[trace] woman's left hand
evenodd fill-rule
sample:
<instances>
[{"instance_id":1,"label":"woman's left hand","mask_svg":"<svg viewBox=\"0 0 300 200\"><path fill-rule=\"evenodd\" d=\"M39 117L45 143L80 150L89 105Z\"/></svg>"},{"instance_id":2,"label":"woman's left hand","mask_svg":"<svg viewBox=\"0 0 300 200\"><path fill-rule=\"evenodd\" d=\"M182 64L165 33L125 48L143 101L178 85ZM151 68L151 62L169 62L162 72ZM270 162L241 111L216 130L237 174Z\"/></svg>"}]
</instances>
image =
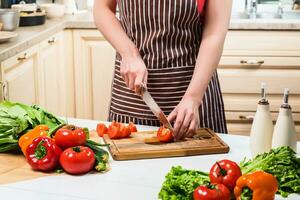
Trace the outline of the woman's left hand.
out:
<instances>
[{"instance_id":1,"label":"woman's left hand","mask_svg":"<svg viewBox=\"0 0 300 200\"><path fill-rule=\"evenodd\" d=\"M180 140L187 137L192 137L195 133L199 125L200 120L199 119L199 109L200 103L196 100L191 97L186 97L184 96L182 100L180 102L170 114L167 119L171 122L175 121L174 126L174 130L173 135L174 133L175 141Z\"/></svg>"}]
</instances>

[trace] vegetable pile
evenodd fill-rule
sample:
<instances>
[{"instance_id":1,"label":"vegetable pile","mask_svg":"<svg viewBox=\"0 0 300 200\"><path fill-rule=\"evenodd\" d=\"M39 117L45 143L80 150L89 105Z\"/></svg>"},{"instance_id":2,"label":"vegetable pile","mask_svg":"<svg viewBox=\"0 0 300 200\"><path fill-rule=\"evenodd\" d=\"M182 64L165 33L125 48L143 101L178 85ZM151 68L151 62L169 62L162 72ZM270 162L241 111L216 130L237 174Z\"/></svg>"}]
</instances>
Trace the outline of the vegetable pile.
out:
<instances>
[{"instance_id":1,"label":"vegetable pile","mask_svg":"<svg viewBox=\"0 0 300 200\"><path fill-rule=\"evenodd\" d=\"M285 146L280 148L272 149L269 153L265 153L257 156L252 160L247 161L245 160L240 163L241 170L245 174L260 170L264 171L273 175L276 177L279 183L279 188L278 192L279 192L281 196L286 197L292 193L300 193L300 158L296 158L296 153L289 147Z\"/></svg>"},{"instance_id":2,"label":"vegetable pile","mask_svg":"<svg viewBox=\"0 0 300 200\"><path fill-rule=\"evenodd\" d=\"M166 200L199 200L211 199L226 200L231 198L228 195L228 191L238 199L256 200L257 199L274 199L275 194L276 192L282 196L285 197L292 193L296 193L300 194L300 158L297 158L296 154L290 147L280 147L269 151L271 152L258 155L252 160L242 161L239 166L235 162L228 160L219 161L211 167L210 174L195 170L188 170L184 169L180 166L172 167L171 171L167 174L165 180L159 193L159 199Z\"/></svg>"},{"instance_id":3,"label":"vegetable pile","mask_svg":"<svg viewBox=\"0 0 300 200\"><path fill-rule=\"evenodd\" d=\"M166 175L166 178L159 194L159 198L165 200L188 200L193 199L193 193L196 187L198 187L198 186L209 182L209 178L208 173L203 172L194 170L188 170L184 169L180 166L176 166L178 167L172 167L171 171Z\"/></svg>"},{"instance_id":4,"label":"vegetable pile","mask_svg":"<svg viewBox=\"0 0 300 200\"><path fill-rule=\"evenodd\" d=\"M0 103L0 152L5 152L13 150L21 150L25 156L29 165L35 170L48 172L53 170L62 171L62 169L66 172L72 174L83 174L89 172L94 168L97 171L102 172L108 170L108 163L109 155L107 151L101 148L101 146L108 146L106 145L97 143L89 139L89 133L88 129L74 126L75 125L65 125L65 121L60 119L38 106L29 106L19 103L7 102Z\"/></svg>"},{"instance_id":5,"label":"vegetable pile","mask_svg":"<svg viewBox=\"0 0 300 200\"><path fill-rule=\"evenodd\" d=\"M58 127L65 123L65 121L58 118L57 117L36 105L30 106L25 105L20 103L16 103L5 101L0 103L0 152L4 152L12 150L19 150L18 140L23 134L32 129L38 125L43 124L49 126L50 132L55 130Z\"/></svg>"}]
</instances>

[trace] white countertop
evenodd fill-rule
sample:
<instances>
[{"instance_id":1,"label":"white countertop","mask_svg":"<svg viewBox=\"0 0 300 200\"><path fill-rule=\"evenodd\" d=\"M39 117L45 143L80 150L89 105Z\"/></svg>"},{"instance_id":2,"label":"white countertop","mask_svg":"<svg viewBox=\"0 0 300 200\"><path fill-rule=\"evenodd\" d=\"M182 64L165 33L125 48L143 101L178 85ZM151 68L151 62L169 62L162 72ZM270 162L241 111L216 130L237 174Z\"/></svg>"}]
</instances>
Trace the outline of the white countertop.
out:
<instances>
[{"instance_id":1,"label":"white countertop","mask_svg":"<svg viewBox=\"0 0 300 200\"><path fill-rule=\"evenodd\" d=\"M115 200L119 199L126 200L156 200L165 176L172 166L180 165L188 169L195 169L205 171L209 171L210 167L217 161L223 159L230 159L239 162L246 156L250 158L249 145L249 138L246 136L239 136L220 134L221 138L230 146L230 152L226 154L207 155L186 157L155 159L128 161L110 161L111 169L109 172L102 174L98 173L79 176L62 175L39 178L34 180L19 182L0 186L0 195L1 199L19 200L74 200L82 199L87 200L97 200L101 199L110 200ZM95 129L97 121L68 119L69 123L71 123L91 129ZM293 194L285 199L293 200L300 199L300 195ZM154 130L156 127L151 127L139 126L138 130ZM300 144L298 141L298 155L300 155ZM276 199L284 199L277 195Z\"/></svg>"}]
</instances>

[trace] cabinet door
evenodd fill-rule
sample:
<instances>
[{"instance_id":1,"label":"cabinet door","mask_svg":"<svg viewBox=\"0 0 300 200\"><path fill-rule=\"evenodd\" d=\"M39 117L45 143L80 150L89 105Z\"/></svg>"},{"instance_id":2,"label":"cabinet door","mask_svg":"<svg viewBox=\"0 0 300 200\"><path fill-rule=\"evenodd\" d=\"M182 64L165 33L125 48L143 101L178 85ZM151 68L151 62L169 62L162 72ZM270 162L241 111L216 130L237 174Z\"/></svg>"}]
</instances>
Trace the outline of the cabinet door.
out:
<instances>
[{"instance_id":1,"label":"cabinet door","mask_svg":"<svg viewBox=\"0 0 300 200\"><path fill-rule=\"evenodd\" d=\"M38 50L36 46L29 49L24 52L20 53L15 56L8 59L1 64L2 70L2 74L3 94L4 100L8 100L12 101L21 102L27 104L34 104L38 103L37 100L37 83L36 78L37 76L36 71L38 63L37 54Z\"/></svg>"},{"instance_id":2,"label":"cabinet door","mask_svg":"<svg viewBox=\"0 0 300 200\"><path fill-rule=\"evenodd\" d=\"M40 43L38 75L39 85L39 104L46 109L51 112L57 115L64 116L69 116L69 111L68 106L72 103L72 99L68 99L70 96L67 91L68 91L68 80L69 76L73 76L72 72L71 74L67 73L68 65L65 65L65 59L68 59L64 51L64 43L64 34L65 33L61 32L54 35Z\"/></svg>"},{"instance_id":3,"label":"cabinet door","mask_svg":"<svg viewBox=\"0 0 300 200\"><path fill-rule=\"evenodd\" d=\"M39 84L39 104L46 109L51 112L57 114L61 114L62 109L60 105L60 79L59 74L60 76L59 70L62 69L61 60L62 59L61 52L61 35L56 35L40 43L39 62L38 74Z\"/></svg>"},{"instance_id":4,"label":"cabinet door","mask_svg":"<svg viewBox=\"0 0 300 200\"><path fill-rule=\"evenodd\" d=\"M103 37L97 30L74 30L74 52L75 82L75 86L76 90L75 94L76 98L76 117L81 118L101 120L107 120L111 93L111 85L114 67L115 51L113 48Z\"/></svg>"}]
</instances>

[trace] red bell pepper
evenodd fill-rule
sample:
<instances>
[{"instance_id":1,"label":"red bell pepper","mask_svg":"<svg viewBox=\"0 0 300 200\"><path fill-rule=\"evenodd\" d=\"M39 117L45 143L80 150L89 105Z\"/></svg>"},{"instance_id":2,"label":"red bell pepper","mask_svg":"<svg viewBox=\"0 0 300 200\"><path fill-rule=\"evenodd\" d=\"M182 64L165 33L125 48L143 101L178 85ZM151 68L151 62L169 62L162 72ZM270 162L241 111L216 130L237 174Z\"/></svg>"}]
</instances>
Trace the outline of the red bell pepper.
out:
<instances>
[{"instance_id":1,"label":"red bell pepper","mask_svg":"<svg viewBox=\"0 0 300 200\"><path fill-rule=\"evenodd\" d=\"M62 150L55 144L53 140L47 137L39 137L35 139L34 139L32 143L27 147L26 152L26 157L27 161L31 166L33 170L45 171L49 171L54 169L58 166L59 162L59 157L62 152Z\"/></svg>"}]
</instances>

